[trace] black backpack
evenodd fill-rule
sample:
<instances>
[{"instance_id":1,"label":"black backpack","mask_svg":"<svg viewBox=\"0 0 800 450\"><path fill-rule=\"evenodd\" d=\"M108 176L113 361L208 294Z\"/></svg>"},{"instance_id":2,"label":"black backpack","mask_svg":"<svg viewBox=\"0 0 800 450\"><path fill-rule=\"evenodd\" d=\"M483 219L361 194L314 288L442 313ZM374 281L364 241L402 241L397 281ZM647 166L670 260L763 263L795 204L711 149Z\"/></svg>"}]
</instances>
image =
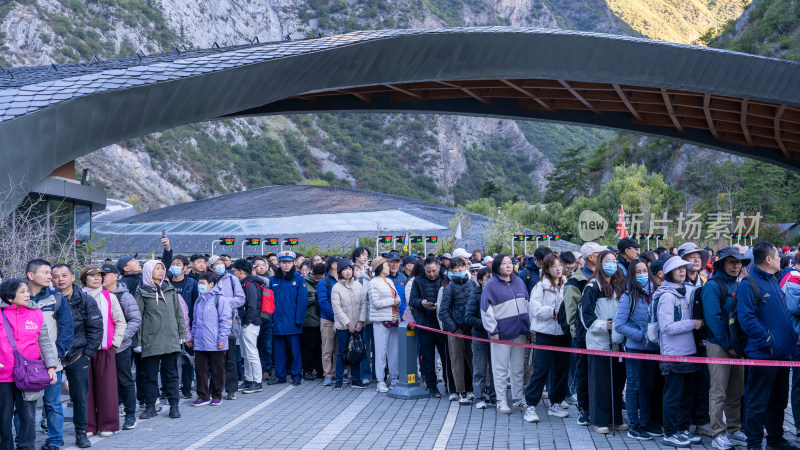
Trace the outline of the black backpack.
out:
<instances>
[{"instance_id":1,"label":"black backpack","mask_svg":"<svg viewBox=\"0 0 800 450\"><path fill-rule=\"evenodd\" d=\"M714 281L718 286L722 294L722 300L719 304L723 305L728 295L727 285L717 278L712 278L703 285L697 288L693 291L692 304L692 320L704 320L704 312L702 298L702 291L710 282ZM701 341L709 339L712 335L708 326L705 323L699 330L695 330L694 333L695 340L698 345Z\"/></svg>"},{"instance_id":2,"label":"black backpack","mask_svg":"<svg viewBox=\"0 0 800 450\"><path fill-rule=\"evenodd\" d=\"M530 284L532 277L532 272L529 268L525 267L522 271L519 272L518 276L523 279L524 284L525 284L527 292L528 292L529 294L533 287Z\"/></svg>"},{"instance_id":3,"label":"black backpack","mask_svg":"<svg viewBox=\"0 0 800 450\"><path fill-rule=\"evenodd\" d=\"M581 302L584 289L588 283L588 280L579 281L575 279L569 279L565 285L569 285L577 287L579 292L581 293L581 299L578 303L576 313L575 323L576 331L576 338L579 340L585 340L585 335L586 331L582 323L578 318L577 315L581 314ZM566 309L562 302L562 306L559 310L557 316L557 321L561 328L565 334L570 334L570 324L566 315Z\"/></svg>"},{"instance_id":4,"label":"black backpack","mask_svg":"<svg viewBox=\"0 0 800 450\"><path fill-rule=\"evenodd\" d=\"M744 350L748 342L749 338L742 330L740 324L737 311L738 298L734 294L731 309L728 313L728 328L731 345L734 351L740 356L745 356ZM759 287L755 279L748 275L746 278L749 282L753 295L756 314L758 313L758 309L760 304L766 303L762 295Z\"/></svg>"}]
</instances>

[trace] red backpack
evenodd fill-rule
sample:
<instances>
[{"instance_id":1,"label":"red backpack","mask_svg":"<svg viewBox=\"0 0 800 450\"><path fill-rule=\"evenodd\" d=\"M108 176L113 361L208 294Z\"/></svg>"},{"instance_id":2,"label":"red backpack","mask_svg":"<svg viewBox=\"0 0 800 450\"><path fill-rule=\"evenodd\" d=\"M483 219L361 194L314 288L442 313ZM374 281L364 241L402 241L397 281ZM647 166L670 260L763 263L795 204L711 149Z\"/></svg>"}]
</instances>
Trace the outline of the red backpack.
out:
<instances>
[{"instance_id":1,"label":"red backpack","mask_svg":"<svg viewBox=\"0 0 800 450\"><path fill-rule=\"evenodd\" d=\"M267 321L271 320L273 314L275 309L275 303L274 294L272 290L265 287L259 283L257 283L262 291L261 309L260 316L263 319ZM252 281L248 281L245 285L245 291L247 287Z\"/></svg>"}]
</instances>

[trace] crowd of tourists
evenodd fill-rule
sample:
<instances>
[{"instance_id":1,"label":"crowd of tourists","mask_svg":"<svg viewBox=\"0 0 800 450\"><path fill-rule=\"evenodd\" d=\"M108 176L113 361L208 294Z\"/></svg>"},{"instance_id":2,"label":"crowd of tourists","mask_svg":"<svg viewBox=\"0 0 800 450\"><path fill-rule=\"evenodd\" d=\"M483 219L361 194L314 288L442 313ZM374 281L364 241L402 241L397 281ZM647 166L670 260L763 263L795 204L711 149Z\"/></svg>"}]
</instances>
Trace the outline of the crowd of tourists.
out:
<instances>
[{"instance_id":1,"label":"crowd of tourists","mask_svg":"<svg viewBox=\"0 0 800 450\"><path fill-rule=\"evenodd\" d=\"M709 436L715 448L752 447L797 448L784 438L783 416L789 397L795 418L800 412L800 370L775 365L733 365L616 357L534 349L523 344L682 357L705 356L721 359L800 360L800 251L762 241L751 247L731 246L716 250L691 244L642 252L638 242L623 237L614 248L588 241L577 251L554 252L544 245L524 257L457 249L450 255L402 255L393 251L376 254L361 246L348 255L302 255L288 251L234 260L224 255L176 255L164 236L162 257L141 262L133 255L79 268L38 259L28 262L23 278L5 278L0 285L0 449L33 449L37 425L48 433L42 450L63 446L62 376L66 378L74 415L75 445L86 449L92 436L107 437L158 415L168 405L168 417L179 420L181 399L194 407L215 406L263 391L263 386L316 380L333 391L371 388L384 395L400 382L397 329L402 321L417 325L419 374L430 396L509 415L518 409L526 422L539 422L537 407L554 417L569 418L571 404L577 407L577 423L604 435L615 429L638 441L660 438L663 445L686 448ZM43 401L42 420L37 423L36 402ZM17 371L21 363L41 370Z\"/></svg>"}]
</instances>

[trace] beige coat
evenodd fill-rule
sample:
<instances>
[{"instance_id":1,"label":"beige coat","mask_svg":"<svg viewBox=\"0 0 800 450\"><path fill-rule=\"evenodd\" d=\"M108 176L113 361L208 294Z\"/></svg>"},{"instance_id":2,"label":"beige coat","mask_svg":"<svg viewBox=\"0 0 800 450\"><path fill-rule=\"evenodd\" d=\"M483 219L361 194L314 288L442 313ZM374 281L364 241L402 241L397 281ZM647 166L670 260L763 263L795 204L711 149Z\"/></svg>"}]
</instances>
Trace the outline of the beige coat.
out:
<instances>
[{"instance_id":1,"label":"beige coat","mask_svg":"<svg viewBox=\"0 0 800 450\"><path fill-rule=\"evenodd\" d=\"M368 316L371 323L378 323L392 320L392 309L396 298L399 300L395 289L393 294L394 285L392 280L376 276L369 283L369 309Z\"/></svg>"},{"instance_id":2,"label":"beige coat","mask_svg":"<svg viewBox=\"0 0 800 450\"><path fill-rule=\"evenodd\" d=\"M335 328L338 330L347 330L349 323L365 322L367 313L366 296L366 292L363 286L356 280L342 281L335 284L331 291L331 302L334 315Z\"/></svg>"},{"instance_id":3,"label":"beige coat","mask_svg":"<svg viewBox=\"0 0 800 450\"><path fill-rule=\"evenodd\" d=\"M119 347L122 343L127 325L122 308L115 294L109 292L111 307L111 319L114 324L114 333L112 339L112 344L114 348ZM105 297L102 293L102 288L85 291L94 298L103 317L103 338L100 348L101 350L107 341L108 323L107 315L108 311L107 302Z\"/></svg>"}]
</instances>

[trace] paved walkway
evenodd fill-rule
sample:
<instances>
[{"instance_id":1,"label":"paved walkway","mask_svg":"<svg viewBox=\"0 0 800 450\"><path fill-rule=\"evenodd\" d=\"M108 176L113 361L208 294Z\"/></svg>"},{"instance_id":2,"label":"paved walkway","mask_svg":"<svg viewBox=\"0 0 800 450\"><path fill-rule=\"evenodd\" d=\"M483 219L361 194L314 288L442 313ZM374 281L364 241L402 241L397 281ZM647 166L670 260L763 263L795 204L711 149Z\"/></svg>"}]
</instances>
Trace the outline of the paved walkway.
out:
<instances>
[{"instance_id":1,"label":"paved walkway","mask_svg":"<svg viewBox=\"0 0 800 450\"><path fill-rule=\"evenodd\" d=\"M462 406L445 398L408 401L392 399L375 391L375 383L365 390L357 390L347 386L339 392L323 386L320 381L304 382L299 388L288 385L265 386L263 392L249 395L239 393L236 401L224 401L220 407L190 407L191 400L181 400L182 419L168 419L166 407L156 418L139 422L134 430L122 431L109 438L92 437L93 448L123 449L128 448L176 449L265 448L296 449L378 448L385 449L488 449L649 449L662 448L658 441L636 441L619 433L615 436L595 434L590 428L576 425L576 407L570 406L570 417L563 419L546 416L547 399L536 409L542 421L531 425L523 421L521 411L508 415L497 414L494 409L478 410L471 406ZM74 444L71 421L64 426L66 449ZM704 437L701 445L692 448L711 448L710 438ZM37 450L44 441L45 435L37 431ZM787 411L787 426L793 425Z\"/></svg>"}]
</instances>

